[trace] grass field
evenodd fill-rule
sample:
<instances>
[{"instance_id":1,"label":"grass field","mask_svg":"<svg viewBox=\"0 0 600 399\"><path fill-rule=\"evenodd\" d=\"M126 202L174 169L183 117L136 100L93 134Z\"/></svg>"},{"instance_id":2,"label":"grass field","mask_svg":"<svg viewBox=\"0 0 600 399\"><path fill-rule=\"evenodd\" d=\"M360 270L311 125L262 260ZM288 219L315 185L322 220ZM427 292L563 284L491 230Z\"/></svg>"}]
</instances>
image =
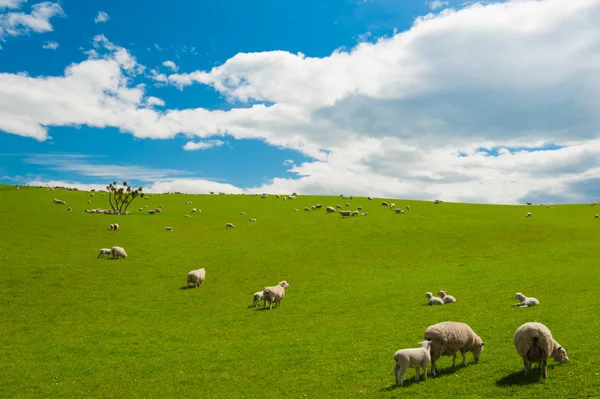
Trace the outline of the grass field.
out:
<instances>
[{"instance_id":1,"label":"grass field","mask_svg":"<svg viewBox=\"0 0 600 399\"><path fill-rule=\"evenodd\" d=\"M369 216L345 218L322 211L302 212L303 206L345 204L341 198L300 196L294 201L245 196L154 195L151 199L136 199L125 216L86 214L84 208L108 208L108 201L98 193L87 206L90 193L0 186L0 397L57 398L91 397L230 398L399 398L403 397L486 398L573 398L600 395L600 323L598 302L600 221L593 218L600 210L589 205L499 206L393 200L397 205L413 207L403 216L381 206L381 199L354 198L351 209L361 204ZM407 371L404 388L394 388L392 354L399 349L417 346L427 326L442 321L466 321L487 343L478 365L468 353L468 366L451 371L449 357L440 358L441 375L414 384L414 370ZM526 321L541 321L551 329L555 338L567 349L571 362L562 366L549 360L549 380L522 377L522 362L511 343L515 330ZM254 292L285 279L290 285L280 307L271 311L249 308ZM457 304L429 307L423 293L444 289L457 298ZM124 260L96 259L99 247L124 246L129 256ZM206 268L206 282L198 289L183 289L188 270ZM513 307L515 291L539 298L541 305L527 310ZM141 206L164 205L162 214L152 216L136 210ZM118 232L108 231L109 223L120 223ZM203 210L186 220L192 206ZM67 206L52 203L54 197L67 201ZM225 222L235 223L235 229L225 230ZM174 226L174 232L165 232L164 226Z\"/></svg>"}]
</instances>

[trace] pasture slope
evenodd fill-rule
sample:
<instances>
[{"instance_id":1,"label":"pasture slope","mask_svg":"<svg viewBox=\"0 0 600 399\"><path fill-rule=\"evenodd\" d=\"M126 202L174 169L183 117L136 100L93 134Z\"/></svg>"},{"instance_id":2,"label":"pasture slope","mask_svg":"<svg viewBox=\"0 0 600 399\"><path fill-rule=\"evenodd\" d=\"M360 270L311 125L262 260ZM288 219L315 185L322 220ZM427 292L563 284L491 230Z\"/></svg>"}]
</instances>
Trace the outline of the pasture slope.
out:
<instances>
[{"instance_id":1,"label":"pasture slope","mask_svg":"<svg viewBox=\"0 0 600 399\"><path fill-rule=\"evenodd\" d=\"M155 195L150 199L135 199L127 216L88 214L83 209L108 206L106 198L97 193L88 206L89 193L0 185L0 397L20 398L131 397L192 398L425 398L574 398L600 394L598 291L600 243L600 221L593 218L600 209L588 205L500 206L394 200L397 205L413 207L403 216L381 206L381 199L354 198L351 210L361 204L369 216L346 218L320 211L302 212L302 208L317 203L334 206L348 202L337 197L298 196L296 201L235 195ZM447 320L468 322L487 344L478 365L468 353L468 366L450 370L451 358L440 359L441 376L414 384L414 370L407 371L404 388L394 388L392 353L401 348L416 347L428 325ZM549 380L522 377L523 365L511 342L516 329L526 321L543 321L567 350L572 363L561 365L549 360ZM254 292L285 279L291 284L280 307L268 312L249 308ZM442 289L457 297L457 304L428 307L423 293ZM198 289L183 289L188 270L206 267L206 282ZM99 247L124 246L129 256L124 260L96 259ZM516 291L539 298L541 305L531 309L512 308ZM162 206L163 213L152 216L137 210L140 206ZM107 228L115 221L121 225L116 233ZM53 204L54 197L67 201L67 206ZM193 206L203 211L185 218ZM225 222L235 223L235 229L225 230ZM165 232L164 226L174 226L174 232Z\"/></svg>"}]
</instances>

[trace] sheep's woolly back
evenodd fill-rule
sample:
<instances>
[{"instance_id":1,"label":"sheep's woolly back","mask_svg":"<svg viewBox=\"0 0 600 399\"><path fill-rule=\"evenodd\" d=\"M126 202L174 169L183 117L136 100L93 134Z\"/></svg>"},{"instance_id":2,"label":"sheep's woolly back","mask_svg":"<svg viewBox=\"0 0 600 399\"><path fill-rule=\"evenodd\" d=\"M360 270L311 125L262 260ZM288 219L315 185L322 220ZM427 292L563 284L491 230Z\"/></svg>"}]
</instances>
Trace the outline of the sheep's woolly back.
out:
<instances>
[{"instance_id":1,"label":"sheep's woolly back","mask_svg":"<svg viewBox=\"0 0 600 399\"><path fill-rule=\"evenodd\" d=\"M482 339L474 332L470 326L465 323L459 322L441 322L427 328L424 335L424 340L432 340L432 349L435 347L440 347L442 355L446 348L465 348L466 350L470 350L474 347L483 345Z\"/></svg>"},{"instance_id":2,"label":"sheep's woolly back","mask_svg":"<svg viewBox=\"0 0 600 399\"><path fill-rule=\"evenodd\" d=\"M522 358L526 358L529 351L534 345L534 338L537 337L537 341L535 345L540 348L543 359L547 359L551 357L555 347L559 346L553 338L550 330L544 325L538 322L530 322L524 324L517 329L514 336L514 344L517 351Z\"/></svg>"}]
</instances>

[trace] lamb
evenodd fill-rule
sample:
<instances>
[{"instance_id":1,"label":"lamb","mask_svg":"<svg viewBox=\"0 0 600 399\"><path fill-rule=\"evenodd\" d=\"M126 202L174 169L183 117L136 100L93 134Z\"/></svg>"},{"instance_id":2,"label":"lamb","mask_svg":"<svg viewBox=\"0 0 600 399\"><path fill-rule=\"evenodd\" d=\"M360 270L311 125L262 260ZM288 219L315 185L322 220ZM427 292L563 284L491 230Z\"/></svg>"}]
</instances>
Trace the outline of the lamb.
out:
<instances>
[{"instance_id":1,"label":"lamb","mask_svg":"<svg viewBox=\"0 0 600 399\"><path fill-rule=\"evenodd\" d=\"M356 210L358 211L362 211L363 209L362 205L361 207L360 205L359 208L358 206Z\"/></svg>"},{"instance_id":2,"label":"lamb","mask_svg":"<svg viewBox=\"0 0 600 399\"><path fill-rule=\"evenodd\" d=\"M539 302L537 298L531 297L529 298L519 292L517 292L514 298L520 301L521 302L512 306L525 307L530 307L534 306L539 305Z\"/></svg>"},{"instance_id":3,"label":"lamb","mask_svg":"<svg viewBox=\"0 0 600 399\"><path fill-rule=\"evenodd\" d=\"M304 211L306 211L310 212L310 210L307 206L306 208L305 206Z\"/></svg>"},{"instance_id":4,"label":"lamb","mask_svg":"<svg viewBox=\"0 0 600 399\"><path fill-rule=\"evenodd\" d=\"M234 225L231 223L226 223L226 229L230 228L234 228Z\"/></svg>"},{"instance_id":5,"label":"lamb","mask_svg":"<svg viewBox=\"0 0 600 399\"><path fill-rule=\"evenodd\" d=\"M534 362L538 362L538 369L542 374L544 379L548 379L547 370L547 362L548 358L553 357L555 361L563 364L569 362L566 350L554 339L551 332L544 324L537 322L529 322L522 325L516 330L513 341L518 354L522 357L524 365L524 375L526 376L531 373L531 367Z\"/></svg>"},{"instance_id":6,"label":"lamb","mask_svg":"<svg viewBox=\"0 0 600 399\"><path fill-rule=\"evenodd\" d=\"M406 208L407 210L411 210L411 209L410 205L407 205Z\"/></svg>"},{"instance_id":7,"label":"lamb","mask_svg":"<svg viewBox=\"0 0 600 399\"><path fill-rule=\"evenodd\" d=\"M336 205L336 209L342 209L342 206L338 204Z\"/></svg>"},{"instance_id":8,"label":"lamb","mask_svg":"<svg viewBox=\"0 0 600 399\"><path fill-rule=\"evenodd\" d=\"M336 209L330 206L329 205L326 209L326 212L329 213L335 213L336 211Z\"/></svg>"},{"instance_id":9,"label":"lamb","mask_svg":"<svg viewBox=\"0 0 600 399\"><path fill-rule=\"evenodd\" d=\"M388 207L389 205L386 201L382 201L381 205L384 206Z\"/></svg>"},{"instance_id":10,"label":"lamb","mask_svg":"<svg viewBox=\"0 0 600 399\"><path fill-rule=\"evenodd\" d=\"M531 212L528 212L526 215L526 217L531 217L532 216Z\"/></svg>"},{"instance_id":11,"label":"lamb","mask_svg":"<svg viewBox=\"0 0 600 399\"><path fill-rule=\"evenodd\" d=\"M90 204L91 204L91 200L88 200L87 203Z\"/></svg>"},{"instance_id":12,"label":"lamb","mask_svg":"<svg viewBox=\"0 0 600 399\"><path fill-rule=\"evenodd\" d=\"M396 384L403 387L403 377L408 368L415 368L415 379L418 383L419 380L421 367L423 370L423 379L427 380L427 367L431 360L430 350L431 342L426 340L419 343L420 347L418 348L403 349L396 352L393 357L396 362L394 369L394 375L396 380Z\"/></svg>"},{"instance_id":13,"label":"lamb","mask_svg":"<svg viewBox=\"0 0 600 399\"><path fill-rule=\"evenodd\" d=\"M125 259L127 257L127 253L125 252L124 248L117 246L113 246L111 249L111 251L112 257L116 259L116 258L121 257Z\"/></svg>"},{"instance_id":14,"label":"lamb","mask_svg":"<svg viewBox=\"0 0 600 399\"><path fill-rule=\"evenodd\" d=\"M257 307L255 306L259 303L258 302L264 299L263 291L259 291L255 293L254 292L252 307Z\"/></svg>"},{"instance_id":15,"label":"lamb","mask_svg":"<svg viewBox=\"0 0 600 399\"><path fill-rule=\"evenodd\" d=\"M357 209L355 212L354 210L351 214L351 216L357 216L359 215L359 211Z\"/></svg>"},{"instance_id":16,"label":"lamb","mask_svg":"<svg viewBox=\"0 0 600 399\"><path fill-rule=\"evenodd\" d=\"M251 222L255 222L257 220L254 218L249 218L250 223Z\"/></svg>"},{"instance_id":17,"label":"lamb","mask_svg":"<svg viewBox=\"0 0 600 399\"><path fill-rule=\"evenodd\" d=\"M296 211L297 213L298 209L299 208L293 208L295 212Z\"/></svg>"},{"instance_id":18,"label":"lamb","mask_svg":"<svg viewBox=\"0 0 600 399\"><path fill-rule=\"evenodd\" d=\"M194 284L195 289L196 288L202 284L205 279L205 271L204 267L199 269L190 271L187 276L186 285L187 289L190 283Z\"/></svg>"},{"instance_id":19,"label":"lamb","mask_svg":"<svg viewBox=\"0 0 600 399\"><path fill-rule=\"evenodd\" d=\"M452 296L451 295L447 295L445 291L441 290L436 294L443 300L444 304L451 303L455 303L456 301L456 299Z\"/></svg>"},{"instance_id":20,"label":"lamb","mask_svg":"<svg viewBox=\"0 0 600 399\"><path fill-rule=\"evenodd\" d=\"M112 250L109 248L101 248L98 256L97 257L97 258L104 257L104 255L110 255L112 254Z\"/></svg>"},{"instance_id":21,"label":"lamb","mask_svg":"<svg viewBox=\"0 0 600 399\"><path fill-rule=\"evenodd\" d=\"M165 230L168 231L173 231L173 227L165 227Z\"/></svg>"},{"instance_id":22,"label":"lamb","mask_svg":"<svg viewBox=\"0 0 600 399\"><path fill-rule=\"evenodd\" d=\"M345 203L346 207L350 207L350 203L346 203L346 205Z\"/></svg>"},{"instance_id":23,"label":"lamb","mask_svg":"<svg viewBox=\"0 0 600 399\"><path fill-rule=\"evenodd\" d=\"M459 350L463 359L463 365L466 365L465 353L469 351L473 352L475 362L478 363L481 354L484 348L484 342L472 329L469 325L461 322L454 322L451 321L438 323L427 328L424 335L424 340L431 340L430 354L431 352L431 372L435 377L437 373L436 362L441 356L453 356L452 367L455 367L456 354Z\"/></svg>"},{"instance_id":24,"label":"lamb","mask_svg":"<svg viewBox=\"0 0 600 399\"><path fill-rule=\"evenodd\" d=\"M196 208L192 208L191 212L193 213L197 212L197 209Z\"/></svg>"},{"instance_id":25,"label":"lamb","mask_svg":"<svg viewBox=\"0 0 600 399\"><path fill-rule=\"evenodd\" d=\"M240 215L245 215L245 212L241 211L240 210Z\"/></svg>"},{"instance_id":26,"label":"lamb","mask_svg":"<svg viewBox=\"0 0 600 399\"><path fill-rule=\"evenodd\" d=\"M366 216L369 214L366 212L362 213L361 212L360 216Z\"/></svg>"},{"instance_id":27,"label":"lamb","mask_svg":"<svg viewBox=\"0 0 600 399\"><path fill-rule=\"evenodd\" d=\"M426 292L426 298L430 299L429 300L429 305L443 305L444 303L444 302L441 298L435 297L432 296L434 295L430 292Z\"/></svg>"},{"instance_id":28,"label":"lamb","mask_svg":"<svg viewBox=\"0 0 600 399\"><path fill-rule=\"evenodd\" d=\"M113 225L113 230L115 230L115 231L119 229L119 224L115 223Z\"/></svg>"},{"instance_id":29,"label":"lamb","mask_svg":"<svg viewBox=\"0 0 600 399\"><path fill-rule=\"evenodd\" d=\"M347 217L351 216L351 211L347 210L342 210L338 213L343 217Z\"/></svg>"},{"instance_id":30,"label":"lamb","mask_svg":"<svg viewBox=\"0 0 600 399\"><path fill-rule=\"evenodd\" d=\"M392 203L388 206L392 209L396 208L395 207L395 203Z\"/></svg>"},{"instance_id":31,"label":"lamb","mask_svg":"<svg viewBox=\"0 0 600 399\"><path fill-rule=\"evenodd\" d=\"M278 285L270 287L265 287L263 294L263 307L265 307L267 302L269 302L269 309L272 310L273 303L276 303L278 308L280 305L280 301L284 298L285 294L285 289L289 287L289 284L284 280L280 282L279 281Z\"/></svg>"}]
</instances>

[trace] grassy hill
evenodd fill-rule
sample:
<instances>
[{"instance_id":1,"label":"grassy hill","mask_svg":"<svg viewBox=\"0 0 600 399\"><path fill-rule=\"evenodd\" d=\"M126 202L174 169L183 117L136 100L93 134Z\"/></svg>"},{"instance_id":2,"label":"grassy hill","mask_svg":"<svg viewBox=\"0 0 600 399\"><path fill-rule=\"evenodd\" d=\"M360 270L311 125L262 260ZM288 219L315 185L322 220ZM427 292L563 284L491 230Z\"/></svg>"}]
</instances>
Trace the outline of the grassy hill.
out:
<instances>
[{"instance_id":1,"label":"grassy hill","mask_svg":"<svg viewBox=\"0 0 600 399\"><path fill-rule=\"evenodd\" d=\"M362 204L369 216L346 218L320 211L302 212L302 208L318 203L334 206L348 202L337 197L298 196L295 201L235 195L157 195L133 202L130 215L117 216L85 213L85 208L108 208L107 197L81 192L0 186L0 397L57 397L346 398L452 397L471 398L571 398L600 393L598 293L600 243L600 221L593 218L600 210L589 205L499 206L393 200L398 206L413 208L401 216L380 205L381 199L354 198L351 210ZM394 388L392 355L398 349L416 347L428 325L447 320L467 322L487 343L478 365L468 353L468 366L451 371L449 357L440 358L441 376L414 384L414 370L407 371L404 388ZM568 352L571 362L563 366L549 360L549 380L522 377L523 365L511 342L516 329L526 321L543 321ZM271 311L249 308L254 292L285 279L290 285L280 307ZM428 307L423 293L442 289L457 297L457 304ZM207 279L199 289L183 289L188 270L205 267ZM123 246L129 255L125 260L96 259L100 247ZM542 305L528 309L511 308L517 290L539 299ZM163 213L151 216L137 208L163 206ZM108 225L119 222L120 231L109 231ZM67 201L67 206L52 203L54 197ZM185 218L193 206L202 211ZM235 229L225 230L225 222L235 223Z\"/></svg>"}]
</instances>

